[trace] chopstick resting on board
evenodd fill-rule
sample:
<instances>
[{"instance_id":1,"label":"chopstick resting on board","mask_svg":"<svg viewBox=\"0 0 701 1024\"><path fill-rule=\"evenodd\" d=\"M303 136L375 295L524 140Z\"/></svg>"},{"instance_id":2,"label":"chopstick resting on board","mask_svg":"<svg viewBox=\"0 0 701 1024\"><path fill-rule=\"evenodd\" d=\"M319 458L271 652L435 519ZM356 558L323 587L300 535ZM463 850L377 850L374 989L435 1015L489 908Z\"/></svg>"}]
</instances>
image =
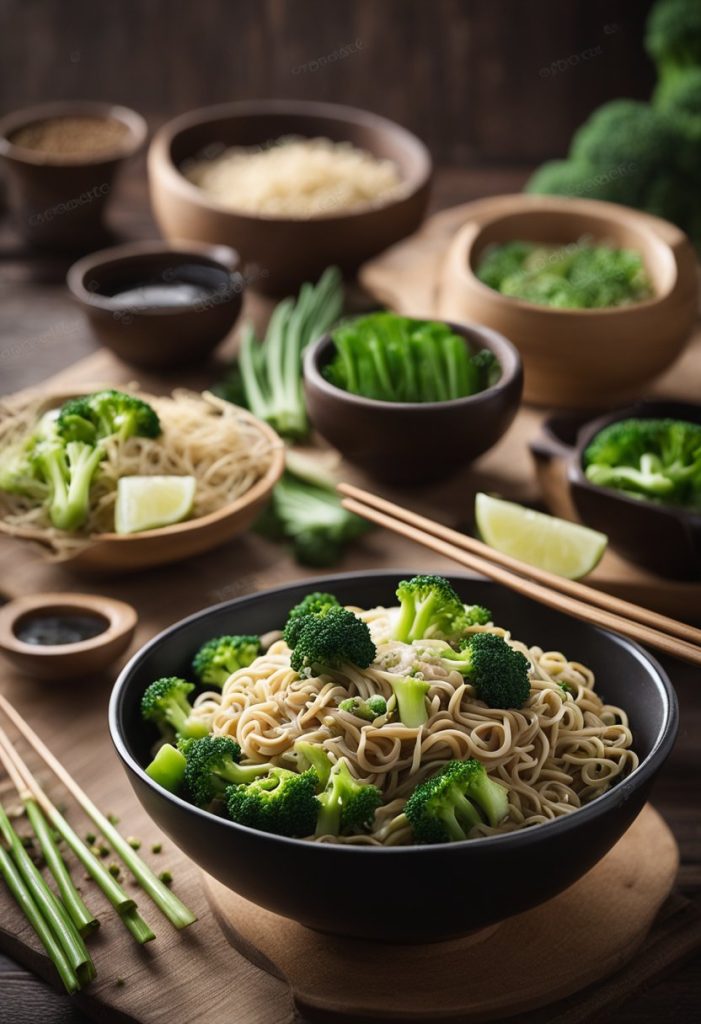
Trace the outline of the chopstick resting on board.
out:
<instances>
[{"instance_id":1,"label":"chopstick resting on board","mask_svg":"<svg viewBox=\"0 0 701 1024\"><path fill-rule=\"evenodd\" d=\"M552 608L568 613L577 618L618 632L641 643L693 664L701 665L701 630L578 582L569 580L527 564L495 550L478 541L353 485L342 483L338 485L345 508L356 514L426 547L515 591Z\"/></svg>"}]
</instances>

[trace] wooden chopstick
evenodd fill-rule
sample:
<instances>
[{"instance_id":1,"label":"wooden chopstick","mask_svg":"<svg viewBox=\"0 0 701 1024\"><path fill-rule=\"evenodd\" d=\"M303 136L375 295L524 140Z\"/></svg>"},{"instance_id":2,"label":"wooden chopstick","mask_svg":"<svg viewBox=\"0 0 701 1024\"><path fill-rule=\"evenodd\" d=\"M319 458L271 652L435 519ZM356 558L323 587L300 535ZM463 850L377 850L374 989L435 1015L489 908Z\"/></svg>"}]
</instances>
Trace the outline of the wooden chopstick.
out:
<instances>
[{"instance_id":1,"label":"wooden chopstick","mask_svg":"<svg viewBox=\"0 0 701 1024\"><path fill-rule=\"evenodd\" d=\"M386 512L354 497L344 497L343 504L348 510L428 548L513 590L554 609L568 613L579 619L616 631L641 643L693 664L701 665L701 648L688 640L645 624L638 619L634 620L555 589L529 576L530 567L518 562L522 575L472 551L445 540L433 533L404 521L392 513L397 506L369 494L374 503L390 506L392 512ZM365 494L362 490L342 483L338 488L345 496L351 492ZM493 549L480 544L491 555ZM682 629L685 625L669 619ZM433 527L439 525L424 519ZM464 538L472 543L479 544L470 538Z\"/></svg>"}]
</instances>

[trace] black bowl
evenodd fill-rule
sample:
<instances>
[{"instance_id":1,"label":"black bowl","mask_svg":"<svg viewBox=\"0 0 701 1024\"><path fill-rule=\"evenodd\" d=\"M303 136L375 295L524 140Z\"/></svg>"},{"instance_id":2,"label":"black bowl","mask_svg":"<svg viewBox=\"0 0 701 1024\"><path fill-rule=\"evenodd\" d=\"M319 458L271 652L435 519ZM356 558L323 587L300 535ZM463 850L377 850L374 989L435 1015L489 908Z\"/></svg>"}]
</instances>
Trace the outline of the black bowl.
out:
<instances>
[{"instance_id":1,"label":"black bowl","mask_svg":"<svg viewBox=\"0 0 701 1024\"><path fill-rule=\"evenodd\" d=\"M280 626L292 606L313 589L333 591L342 602L368 607L394 603L396 583L412 573L379 571L311 579L215 606L181 621L158 635L130 660L114 686L109 709L110 733L138 798L159 827L203 869L251 901L315 929L367 939L407 942L435 941L461 935L537 905L568 887L600 860L629 827L646 802L652 781L673 747L678 721L677 703L670 680L654 659L631 641L539 605L485 580L456 575L452 581L464 599L491 607L497 622L510 626L515 636L550 649L559 649L593 668L605 699L628 710L641 765L606 795L566 817L516 833L451 844L387 848L322 844L280 837L247 828L199 809L158 787L143 771L153 736L139 718L139 700L147 684L161 675L188 674L193 652L210 636L227 633L260 633ZM449 880L448 897L437 896L436 881ZM373 894L365 899L361 891L369 879Z\"/></svg>"}]
</instances>

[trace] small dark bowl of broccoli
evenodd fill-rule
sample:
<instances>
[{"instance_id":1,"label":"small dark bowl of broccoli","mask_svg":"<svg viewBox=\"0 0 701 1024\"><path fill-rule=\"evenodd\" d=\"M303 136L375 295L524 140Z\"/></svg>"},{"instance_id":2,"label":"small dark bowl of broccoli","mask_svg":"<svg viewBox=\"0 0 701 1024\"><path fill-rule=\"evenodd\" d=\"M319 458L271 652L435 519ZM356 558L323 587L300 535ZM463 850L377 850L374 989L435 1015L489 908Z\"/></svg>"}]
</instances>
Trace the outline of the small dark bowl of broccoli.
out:
<instances>
[{"instance_id":1,"label":"small dark bowl of broccoli","mask_svg":"<svg viewBox=\"0 0 701 1024\"><path fill-rule=\"evenodd\" d=\"M667 401L643 401L601 417L572 419L553 417L530 447L543 480L553 459L563 459L571 497L583 523L607 533L611 545L628 559L666 578L701 579L701 404Z\"/></svg>"},{"instance_id":2,"label":"small dark bowl of broccoli","mask_svg":"<svg viewBox=\"0 0 701 1024\"><path fill-rule=\"evenodd\" d=\"M307 579L209 608L171 626L148 643L131 660L117 680L110 703L109 722L112 738L139 801L157 824L203 870L250 901L317 930L365 939L421 943L451 938L488 925L546 901L574 883L609 851L644 807L653 782L675 742L678 714L673 687L658 663L634 642L542 606L486 580L457 574L450 581L462 601L491 609L495 621L509 626L516 635L580 659L593 670L605 699L626 709L641 764L605 794L572 813L533 827L488 837L451 841L425 833L422 845L378 846L318 842L292 837L313 826L297 824L313 790L312 773L323 771L309 751L310 769L298 774L279 769L253 779L243 790L226 786L256 768L237 763L239 748L229 739L202 739L187 702L197 692L179 677L192 677L194 657L201 675L208 667L217 672L225 658L249 657L250 638L284 626L291 609L310 596L333 594L340 604L367 608L396 605L398 584L413 572L379 571ZM180 771L194 774L193 798L204 804L216 788L225 790L230 818L195 805L168 789ZM184 752L166 744L161 763L151 762L156 718L187 735ZM338 834L333 790L323 807L323 833ZM422 827L423 808L413 801L413 828ZM349 780L339 776L333 785L346 794ZM354 806L358 813L372 813L373 805ZM476 764L466 761L458 771L473 772ZM295 651L307 627L301 619ZM373 787L359 787L370 801ZM371 891L364 892L365 879L372 879ZM294 812L295 828L287 827Z\"/></svg>"}]
</instances>

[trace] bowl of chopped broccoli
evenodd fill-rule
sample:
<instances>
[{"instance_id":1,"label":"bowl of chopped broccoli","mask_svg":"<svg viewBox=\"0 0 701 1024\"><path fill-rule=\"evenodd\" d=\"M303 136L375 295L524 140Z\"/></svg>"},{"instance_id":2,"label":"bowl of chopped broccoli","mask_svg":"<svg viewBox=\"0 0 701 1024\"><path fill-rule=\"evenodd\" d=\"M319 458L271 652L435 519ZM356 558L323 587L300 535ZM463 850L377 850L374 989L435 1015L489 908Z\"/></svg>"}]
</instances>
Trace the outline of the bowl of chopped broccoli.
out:
<instances>
[{"instance_id":1,"label":"bowl of chopped broccoli","mask_svg":"<svg viewBox=\"0 0 701 1024\"><path fill-rule=\"evenodd\" d=\"M497 205L491 202L455 235L447 252L439 282L437 312L448 319L481 323L504 334L514 343L524 360L524 399L533 403L563 408L604 409L633 398L676 359L688 342L698 309L697 259L690 241L678 227L655 216L611 203L588 199L523 194L501 197Z\"/></svg>"},{"instance_id":2,"label":"bowl of chopped broccoli","mask_svg":"<svg viewBox=\"0 0 701 1024\"><path fill-rule=\"evenodd\" d=\"M585 417L574 423L554 417L545 424L542 435L530 445L542 480L553 457L563 458L571 497L582 521L593 528L605 529L612 547L633 561L666 578L701 579L701 404L669 401L643 401L595 419Z\"/></svg>"},{"instance_id":3,"label":"bowl of chopped broccoli","mask_svg":"<svg viewBox=\"0 0 701 1024\"><path fill-rule=\"evenodd\" d=\"M281 632L300 659L334 660L333 637L340 628L357 664L368 664L367 636L345 631L344 616L353 621L350 609L400 605L397 636L424 635L429 616L448 614L437 601L418 600L412 586L436 579L396 569L306 579L207 608L169 627L144 646L122 671L111 696L109 722L113 742L137 797L153 820L202 870L256 904L318 930L375 941L424 942L450 938L489 925L545 901L572 884L601 859L636 818L673 743L678 724L673 685L653 658L631 641L538 604L482 578L457 573L442 585L461 602L460 615L486 613L521 637L534 638L547 650L560 649L591 667L607 702L626 708L640 763L626 778L583 808L534 827L468 839L441 807L458 790L468 792L480 814L496 821L504 817L504 790L498 785L487 786L478 760L452 760L447 749L445 770L418 785L406 810L417 842L413 845L371 845L309 840L316 819L316 836L338 836L344 828L344 815L364 820L374 813L378 796L374 786L364 785L343 769L335 771L320 746L304 742L298 771L244 762L239 744L229 736L203 736L195 696L217 688L221 671L249 664L260 636L264 645ZM492 633L478 632L452 655L463 671L487 682L487 665L508 655L515 687L521 686L523 656ZM395 694L402 722L410 721L418 705L424 706L421 680L405 677L406 692ZM342 710L358 715L358 728L387 713L389 703L374 696ZM450 899L437 899L435 885L420 884L422 879L450 879ZM524 884L524 864L538 864L537 884ZM373 880L372 895L363 899L363 879ZM484 697L499 707L503 692ZM153 756L156 734L166 741ZM264 755L275 760L272 746ZM320 626L312 635L310 620Z\"/></svg>"}]
</instances>

